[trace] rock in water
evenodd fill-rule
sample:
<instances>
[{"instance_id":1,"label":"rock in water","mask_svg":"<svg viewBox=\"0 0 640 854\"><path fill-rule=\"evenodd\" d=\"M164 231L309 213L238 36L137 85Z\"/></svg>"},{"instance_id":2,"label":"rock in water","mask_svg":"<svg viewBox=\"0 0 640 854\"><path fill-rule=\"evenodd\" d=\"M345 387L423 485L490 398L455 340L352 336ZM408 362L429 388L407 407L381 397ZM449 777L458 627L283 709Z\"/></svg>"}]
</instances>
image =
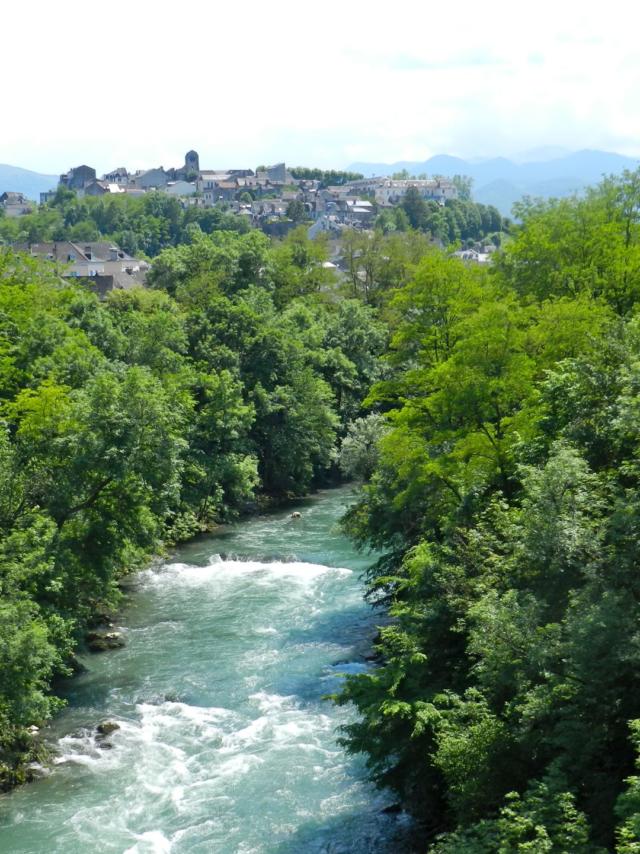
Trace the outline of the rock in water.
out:
<instances>
[{"instance_id":1,"label":"rock in water","mask_svg":"<svg viewBox=\"0 0 640 854\"><path fill-rule=\"evenodd\" d=\"M382 809L380 813L385 814L393 815L402 813L403 809L401 805L402 804L394 803Z\"/></svg>"},{"instance_id":2,"label":"rock in water","mask_svg":"<svg viewBox=\"0 0 640 854\"><path fill-rule=\"evenodd\" d=\"M120 632L90 632L86 637L88 648L91 652L100 652L120 648L125 646L124 638Z\"/></svg>"},{"instance_id":3,"label":"rock in water","mask_svg":"<svg viewBox=\"0 0 640 854\"><path fill-rule=\"evenodd\" d=\"M113 721L106 721L97 725L96 729L97 733L103 736L106 736L120 729L120 725Z\"/></svg>"}]
</instances>

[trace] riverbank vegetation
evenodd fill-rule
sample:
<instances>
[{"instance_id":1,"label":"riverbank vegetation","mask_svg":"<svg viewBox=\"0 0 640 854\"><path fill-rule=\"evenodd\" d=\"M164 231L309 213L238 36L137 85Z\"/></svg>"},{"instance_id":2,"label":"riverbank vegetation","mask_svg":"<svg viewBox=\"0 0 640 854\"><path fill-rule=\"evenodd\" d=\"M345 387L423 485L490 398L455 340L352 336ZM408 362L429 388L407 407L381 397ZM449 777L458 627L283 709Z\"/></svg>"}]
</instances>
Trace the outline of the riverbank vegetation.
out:
<instances>
[{"instance_id":1,"label":"riverbank vegetation","mask_svg":"<svg viewBox=\"0 0 640 854\"><path fill-rule=\"evenodd\" d=\"M80 285L58 279L50 265L0 249L0 781L4 787L24 778L30 727L57 709L51 680L70 671L74 650L95 614L118 605L120 579L168 539L181 539L252 504L258 494L297 496L340 472L365 479L361 497L344 522L354 539L384 553L368 577L368 595L393 615L379 635L380 667L349 679L339 701L356 703L361 718L344 734L350 750L366 754L374 780L393 789L417 820L425 848L441 853L640 851L640 807L637 752L640 717L638 534L640 527L640 176L609 179L581 199L522 203L510 236L490 267L467 265L439 251L419 229L344 237L345 273L339 280L326 264L325 248L299 229L277 245L258 232L222 228L207 236L198 229L160 248L146 289L114 293L102 302Z\"/></svg>"},{"instance_id":2,"label":"riverbank vegetation","mask_svg":"<svg viewBox=\"0 0 640 854\"><path fill-rule=\"evenodd\" d=\"M327 273L314 261L318 248L302 237L274 248L264 234L221 232L160 254L151 274L151 288L114 292L103 302L82 285L58 278L52 265L0 248L0 788L25 778L24 758L32 755L27 727L42 724L60 705L50 691L53 678L70 673L74 649L95 617L118 606L120 576L142 564L166 540L185 538L250 506L260 492L276 497L301 495L335 475L334 447L350 422L357 417L367 388L382 374L378 358L386 347L386 328L360 300L327 298Z\"/></svg>"},{"instance_id":3,"label":"riverbank vegetation","mask_svg":"<svg viewBox=\"0 0 640 854\"><path fill-rule=\"evenodd\" d=\"M520 205L519 224L490 271L430 253L418 263L408 281L384 300L392 335L386 363L390 374L372 387L367 404L386 419L372 475L344 524L358 541L386 552L369 576L369 597L390 608L394 621L380 632L381 667L348 679L341 702L354 701L362 716L346 733L349 749L366 753L374 779L393 788L421 825L425 849L445 853L640 851L637 747L640 722L640 577L639 573L640 467L640 174L605 181L584 198Z\"/></svg>"}]
</instances>

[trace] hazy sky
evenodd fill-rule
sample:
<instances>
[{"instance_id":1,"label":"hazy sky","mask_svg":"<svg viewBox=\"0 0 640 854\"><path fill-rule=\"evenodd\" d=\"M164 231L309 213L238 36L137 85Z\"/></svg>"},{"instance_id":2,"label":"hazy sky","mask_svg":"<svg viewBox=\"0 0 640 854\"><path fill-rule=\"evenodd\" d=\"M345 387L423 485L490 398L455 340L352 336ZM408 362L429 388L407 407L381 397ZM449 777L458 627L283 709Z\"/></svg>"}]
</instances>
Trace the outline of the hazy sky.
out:
<instances>
[{"instance_id":1,"label":"hazy sky","mask_svg":"<svg viewBox=\"0 0 640 854\"><path fill-rule=\"evenodd\" d=\"M285 159L291 165L343 166L355 160L423 159L438 152L470 156L510 155L543 145L607 149L640 156L640 56L637 45L640 14L633 0L528 0L459 0L447 3L434 0L271 0L155 0L57 0L5 0L0 11L3 82L0 92L0 161L53 174L84 161L101 172L116 166L179 165L187 148L197 148L204 167L244 167Z\"/></svg>"}]
</instances>

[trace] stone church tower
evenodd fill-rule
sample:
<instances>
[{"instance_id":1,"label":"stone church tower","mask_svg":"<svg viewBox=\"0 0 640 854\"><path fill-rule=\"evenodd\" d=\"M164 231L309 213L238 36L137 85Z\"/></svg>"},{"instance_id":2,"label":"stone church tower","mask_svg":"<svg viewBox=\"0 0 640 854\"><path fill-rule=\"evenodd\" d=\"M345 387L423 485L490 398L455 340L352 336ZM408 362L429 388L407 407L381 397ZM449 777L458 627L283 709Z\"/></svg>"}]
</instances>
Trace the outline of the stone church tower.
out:
<instances>
[{"instance_id":1,"label":"stone church tower","mask_svg":"<svg viewBox=\"0 0 640 854\"><path fill-rule=\"evenodd\" d=\"M186 176L191 176L195 173L196 174L200 172L199 161L199 155L195 150L191 150L186 153L185 157L184 172Z\"/></svg>"}]
</instances>

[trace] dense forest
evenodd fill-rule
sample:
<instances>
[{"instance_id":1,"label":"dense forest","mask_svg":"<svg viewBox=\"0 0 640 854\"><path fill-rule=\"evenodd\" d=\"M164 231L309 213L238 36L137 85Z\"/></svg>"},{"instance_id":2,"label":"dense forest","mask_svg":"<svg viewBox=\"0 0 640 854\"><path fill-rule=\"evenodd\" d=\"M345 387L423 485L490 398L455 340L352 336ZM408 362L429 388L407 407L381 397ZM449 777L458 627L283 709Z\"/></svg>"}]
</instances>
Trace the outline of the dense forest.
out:
<instances>
[{"instance_id":1,"label":"dense forest","mask_svg":"<svg viewBox=\"0 0 640 854\"><path fill-rule=\"evenodd\" d=\"M461 244L468 246L480 241L500 246L505 235L511 230L511 219L502 216L494 206L478 203L463 195L456 199L448 199L444 205L436 201L426 201L415 187L409 187L399 205L390 209L384 209L376 218L376 226L385 233L394 232L405 232L412 229L426 233L443 245Z\"/></svg>"},{"instance_id":2,"label":"dense forest","mask_svg":"<svg viewBox=\"0 0 640 854\"><path fill-rule=\"evenodd\" d=\"M640 851L640 583L637 570L640 513L640 173L624 174L575 199L520 204L508 238L490 266L466 265L435 246L419 223L343 236L346 273L338 278L326 264L326 245L309 240L303 227L278 244L224 219L209 227L177 220L176 233L159 241L147 288L114 293L102 302L83 286L59 279L51 266L0 247L0 783L5 787L23 779L32 744L27 729L56 711L55 679L72 671L74 651L96 614L118 606L120 579L160 548L248 509L261 497L298 496L342 473L364 480L360 497L343 522L358 544L381 555L368 575L368 596L390 618L379 633L379 666L347 680L338 702L354 702L361 716L343 735L349 750L365 753L374 780L391 788L416 820L423 850L447 853Z\"/></svg>"},{"instance_id":3,"label":"dense forest","mask_svg":"<svg viewBox=\"0 0 640 854\"><path fill-rule=\"evenodd\" d=\"M382 629L378 646L382 666L350 678L340 702L354 701L362 717L345 735L351 750L365 753L375 780L394 789L421 826L424 847L440 853L640 851L640 650L639 646L640 400L640 173L605 182L581 199L523 203L516 212L521 223L489 271L429 253L417 264L408 282L391 292L385 306L392 339L385 361L390 374L373 386L366 403L378 414L378 453L361 455L373 474L344 524L359 542L384 551L369 577L370 599L390 609L393 621Z\"/></svg>"}]
</instances>

